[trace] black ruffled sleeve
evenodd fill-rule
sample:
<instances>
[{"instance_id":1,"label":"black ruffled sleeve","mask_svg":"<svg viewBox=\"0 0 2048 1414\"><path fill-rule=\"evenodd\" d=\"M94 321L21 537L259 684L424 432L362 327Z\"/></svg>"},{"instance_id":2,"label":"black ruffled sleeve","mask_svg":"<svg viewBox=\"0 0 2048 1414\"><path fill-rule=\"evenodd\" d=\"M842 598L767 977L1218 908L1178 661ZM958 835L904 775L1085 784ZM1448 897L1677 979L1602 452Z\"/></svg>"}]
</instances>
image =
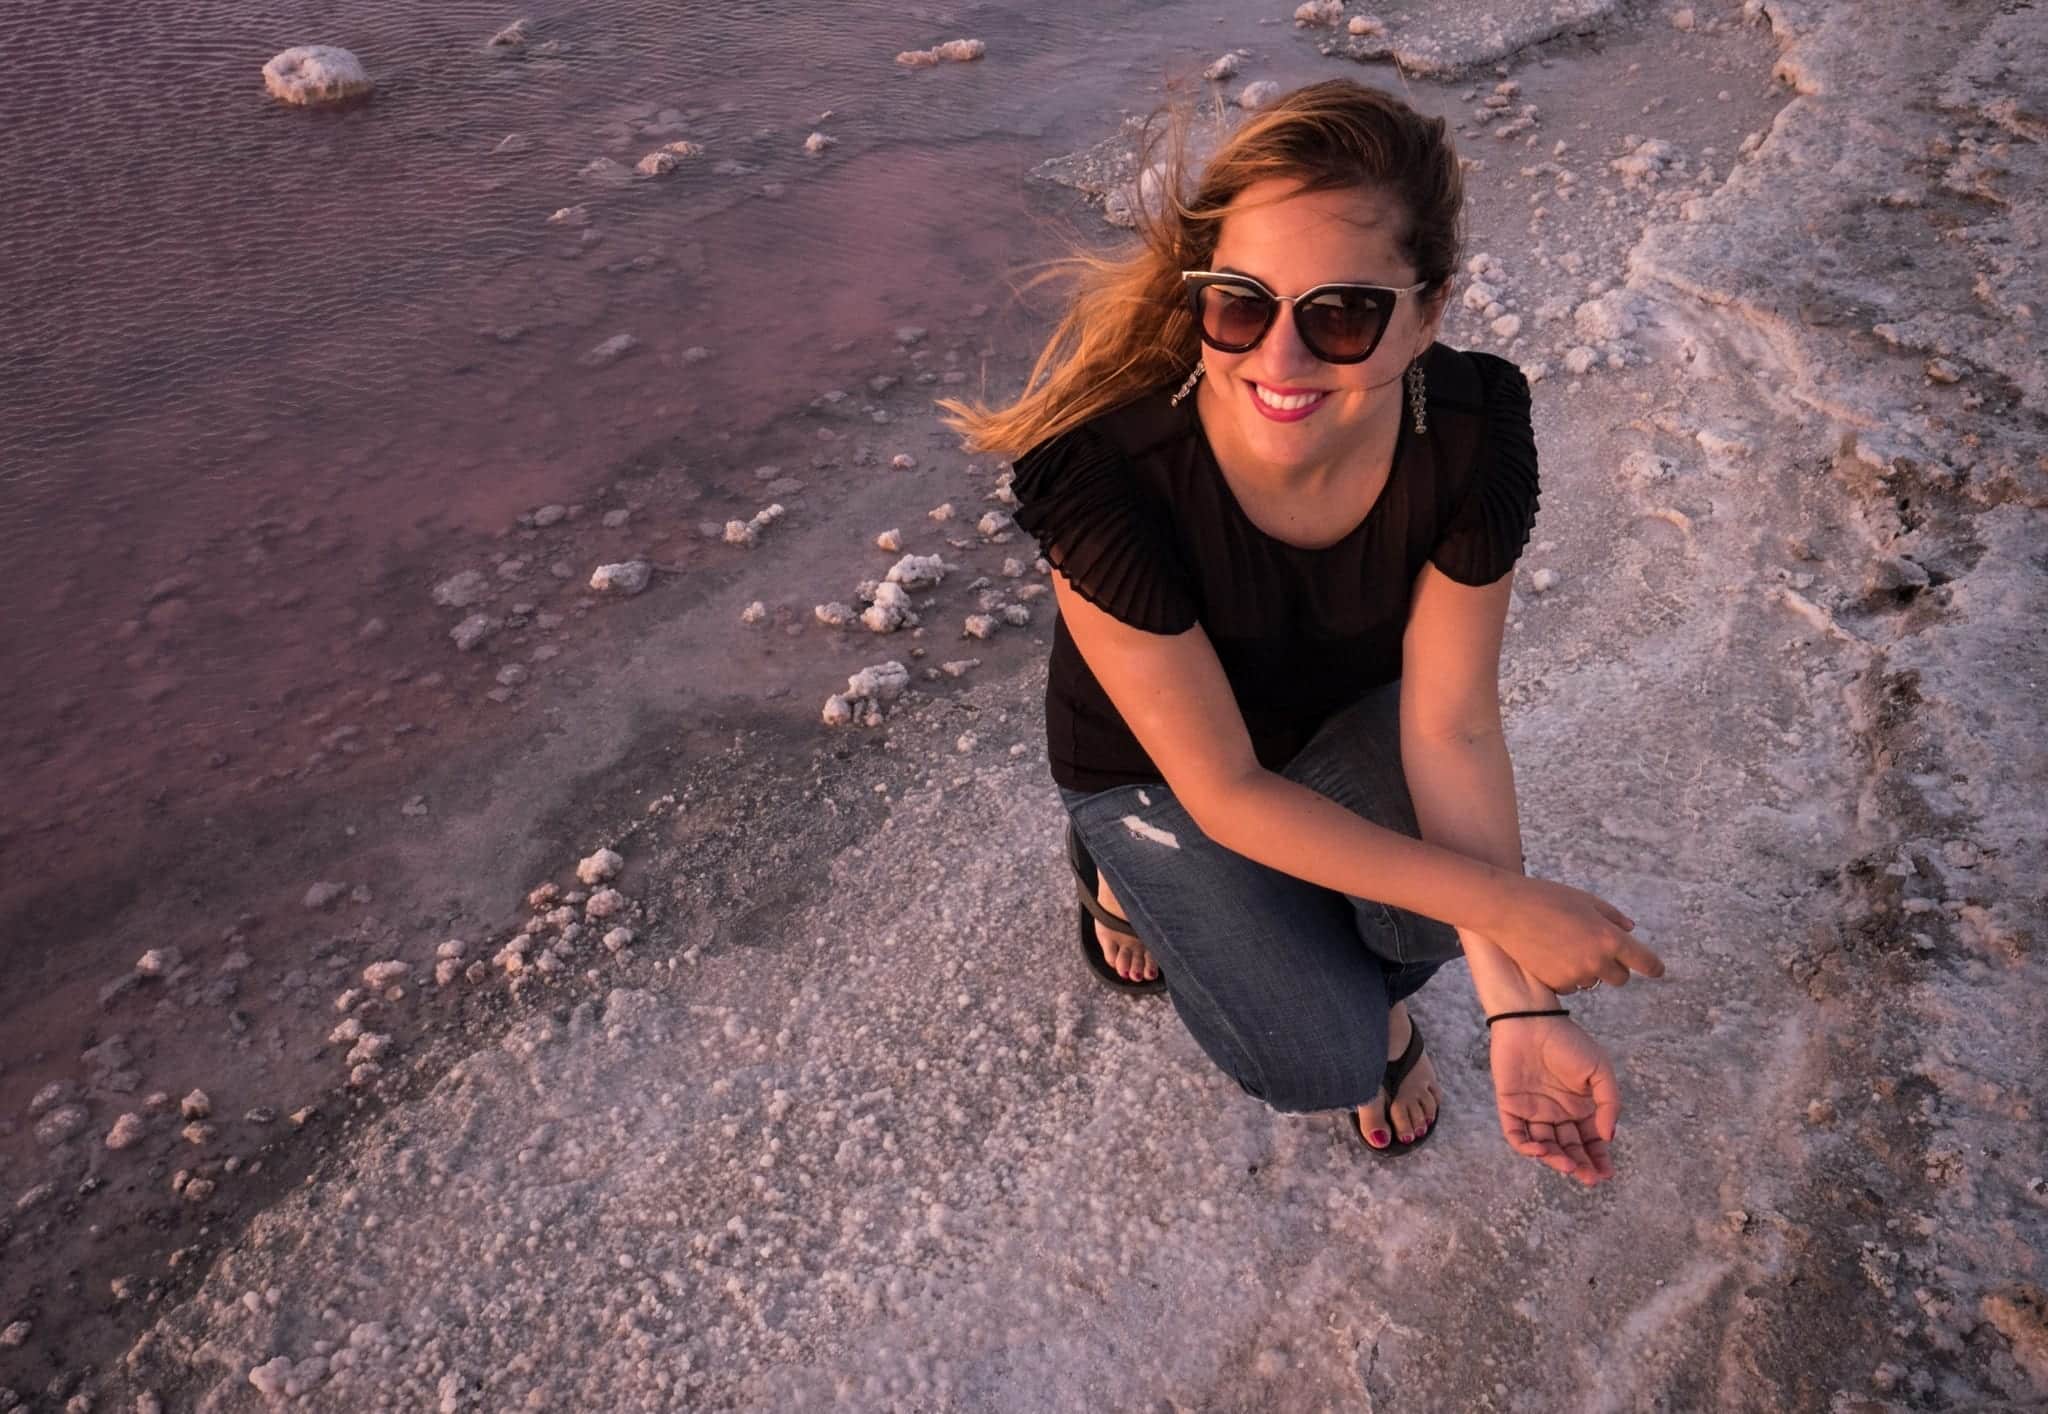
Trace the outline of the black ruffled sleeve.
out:
<instances>
[{"instance_id":1,"label":"black ruffled sleeve","mask_svg":"<svg viewBox=\"0 0 2048 1414\"><path fill-rule=\"evenodd\" d=\"M1466 492L1451 514L1430 557L1433 564L1452 579L1474 586L1492 583L1512 569L1528 539L1538 509L1539 493L1538 465L1533 433L1529 384L1518 366L1504 358L1476 355L1486 385L1486 425Z\"/></svg>"},{"instance_id":2,"label":"black ruffled sleeve","mask_svg":"<svg viewBox=\"0 0 2048 1414\"><path fill-rule=\"evenodd\" d=\"M1178 634L1198 622L1198 598L1162 511L1145 496L1122 449L1085 424L1040 443L1015 461L1012 489L1019 502L1013 519L1036 539L1046 560L1065 576L1084 599L1128 625L1153 633Z\"/></svg>"}]
</instances>

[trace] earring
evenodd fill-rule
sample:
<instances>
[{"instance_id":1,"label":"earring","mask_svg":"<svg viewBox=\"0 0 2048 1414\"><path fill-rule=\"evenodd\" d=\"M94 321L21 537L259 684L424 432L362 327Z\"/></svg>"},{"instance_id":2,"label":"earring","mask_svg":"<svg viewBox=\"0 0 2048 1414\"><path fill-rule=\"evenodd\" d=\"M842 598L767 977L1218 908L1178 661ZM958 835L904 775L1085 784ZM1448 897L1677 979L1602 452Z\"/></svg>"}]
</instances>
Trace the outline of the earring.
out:
<instances>
[{"instance_id":1,"label":"earring","mask_svg":"<svg viewBox=\"0 0 2048 1414\"><path fill-rule=\"evenodd\" d=\"M1406 384L1412 407L1413 428L1417 435L1425 434L1426 429L1425 406L1425 376L1421 359L1419 355L1410 365L1406 375Z\"/></svg>"},{"instance_id":2,"label":"earring","mask_svg":"<svg viewBox=\"0 0 2048 1414\"><path fill-rule=\"evenodd\" d=\"M1205 364L1198 361L1194 369L1170 400L1170 406L1176 406L1193 390L1205 371Z\"/></svg>"}]
</instances>

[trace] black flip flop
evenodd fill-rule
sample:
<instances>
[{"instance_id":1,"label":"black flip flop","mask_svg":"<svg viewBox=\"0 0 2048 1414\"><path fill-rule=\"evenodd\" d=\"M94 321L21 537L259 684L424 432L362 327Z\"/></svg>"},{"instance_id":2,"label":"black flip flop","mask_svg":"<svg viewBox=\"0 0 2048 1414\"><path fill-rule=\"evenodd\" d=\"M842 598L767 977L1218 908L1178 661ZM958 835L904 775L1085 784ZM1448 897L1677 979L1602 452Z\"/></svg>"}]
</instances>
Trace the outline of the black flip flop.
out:
<instances>
[{"instance_id":1,"label":"black flip flop","mask_svg":"<svg viewBox=\"0 0 2048 1414\"><path fill-rule=\"evenodd\" d=\"M1390 1111L1393 1100L1408 1075L1419 1062L1423 1052L1423 1040L1419 1022L1410 1016L1411 1038L1398 1058L1388 1063L1381 1087L1387 1098L1390 1131L1392 1127ZM1377 1158L1388 1159L1400 1157L1422 1146L1436 1131L1442 1118L1441 1109L1420 1138L1403 1144L1396 1133L1386 1148L1375 1147L1366 1138L1355 1109L1347 1122L1360 1144Z\"/></svg>"},{"instance_id":2,"label":"black flip flop","mask_svg":"<svg viewBox=\"0 0 2048 1414\"><path fill-rule=\"evenodd\" d=\"M1163 975L1146 981L1131 981L1122 976L1110 965L1095 936L1092 923L1098 922L1113 931L1136 937L1136 930L1129 922L1104 908L1097 898L1098 872L1070 819L1067 827L1066 846L1068 861L1074 875L1082 908L1079 917L1079 939L1084 958L1095 975L1109 986L1126 993L1145 994L1165 992L1168 986Z\"/></svg>"}]
</instances>

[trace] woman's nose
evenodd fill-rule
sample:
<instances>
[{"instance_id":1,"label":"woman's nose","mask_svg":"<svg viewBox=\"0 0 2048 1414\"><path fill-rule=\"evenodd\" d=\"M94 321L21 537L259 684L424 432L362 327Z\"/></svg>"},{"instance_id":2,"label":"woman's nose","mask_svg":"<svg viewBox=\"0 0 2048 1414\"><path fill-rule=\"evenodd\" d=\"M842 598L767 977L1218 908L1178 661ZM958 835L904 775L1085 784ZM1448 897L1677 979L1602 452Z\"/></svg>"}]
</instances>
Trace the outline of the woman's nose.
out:
<instances>
[{"instance_id":1,"label":"woman's nose","mask_svg":"<svg viewBox=\"0 0 2048 1414\"><path fill-rule=\"evenodd\" d=\"M1285 373L1291 376L1311 373L1321 362L1302 341L1294 321L1294 303L1285 300L1276 314L1274 322L1258 348L1269 371L1277 375ZM1285 385L1284 377L1276 376L1269 381Z\"/></svg>"}]
</instances>

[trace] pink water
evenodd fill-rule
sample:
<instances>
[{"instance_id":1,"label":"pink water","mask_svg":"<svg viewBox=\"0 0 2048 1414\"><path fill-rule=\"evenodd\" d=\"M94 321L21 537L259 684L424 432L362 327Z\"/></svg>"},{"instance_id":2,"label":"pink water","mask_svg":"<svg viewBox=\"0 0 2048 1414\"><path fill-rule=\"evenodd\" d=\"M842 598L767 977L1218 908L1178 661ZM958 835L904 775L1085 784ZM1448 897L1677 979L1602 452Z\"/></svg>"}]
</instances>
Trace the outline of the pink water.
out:
<instances>
[{"instance_id":1,"label":"pink water","mask_svg":"<svg viewBox=\"0 0 2048 1414\"><path fill-rule=\"evenodd\" d=\"M1027 353L1032 320L1009 305L1011 272L1050 251L1038 212L1072 205L1025 180L1032 164L1092 140L1145 78L1100 55L1161 15L1134 5L558 4L524 12L557 55L491 53L484 41L521 12L488 5L73 4L23 9L9 25L9 122L0 129L7 270L0 287L0 703L0 848L9 860L0 920L27 899L175 848L182 821L235 804L309 798L360 759L390 762L450 734L493 729L478 664L452 651L431 584L484 558L521 513L547 502L589 501L594 512L627 470L669 490L625 529L585 534L576 567L635 553L686 563L722 488L742 488L784 424L817 394L885 368L897 324L923 324L952 346ZM258 70L274 51L305 42L353 48L379 82L373 99L338 113L288 109L264 95ZM613 189L578 176L593 157L624 162L682 136L707 150L673 175ZM987 40L987 60L908 71L893 54L961 35ZM640 347L603 369L578 358L619 332ZM545 218L580 202L598 239ZM802 151L814 127L839 139L822 157ZM536 599L561 587L539 570Z\"/></svg>"}]
</instances>

